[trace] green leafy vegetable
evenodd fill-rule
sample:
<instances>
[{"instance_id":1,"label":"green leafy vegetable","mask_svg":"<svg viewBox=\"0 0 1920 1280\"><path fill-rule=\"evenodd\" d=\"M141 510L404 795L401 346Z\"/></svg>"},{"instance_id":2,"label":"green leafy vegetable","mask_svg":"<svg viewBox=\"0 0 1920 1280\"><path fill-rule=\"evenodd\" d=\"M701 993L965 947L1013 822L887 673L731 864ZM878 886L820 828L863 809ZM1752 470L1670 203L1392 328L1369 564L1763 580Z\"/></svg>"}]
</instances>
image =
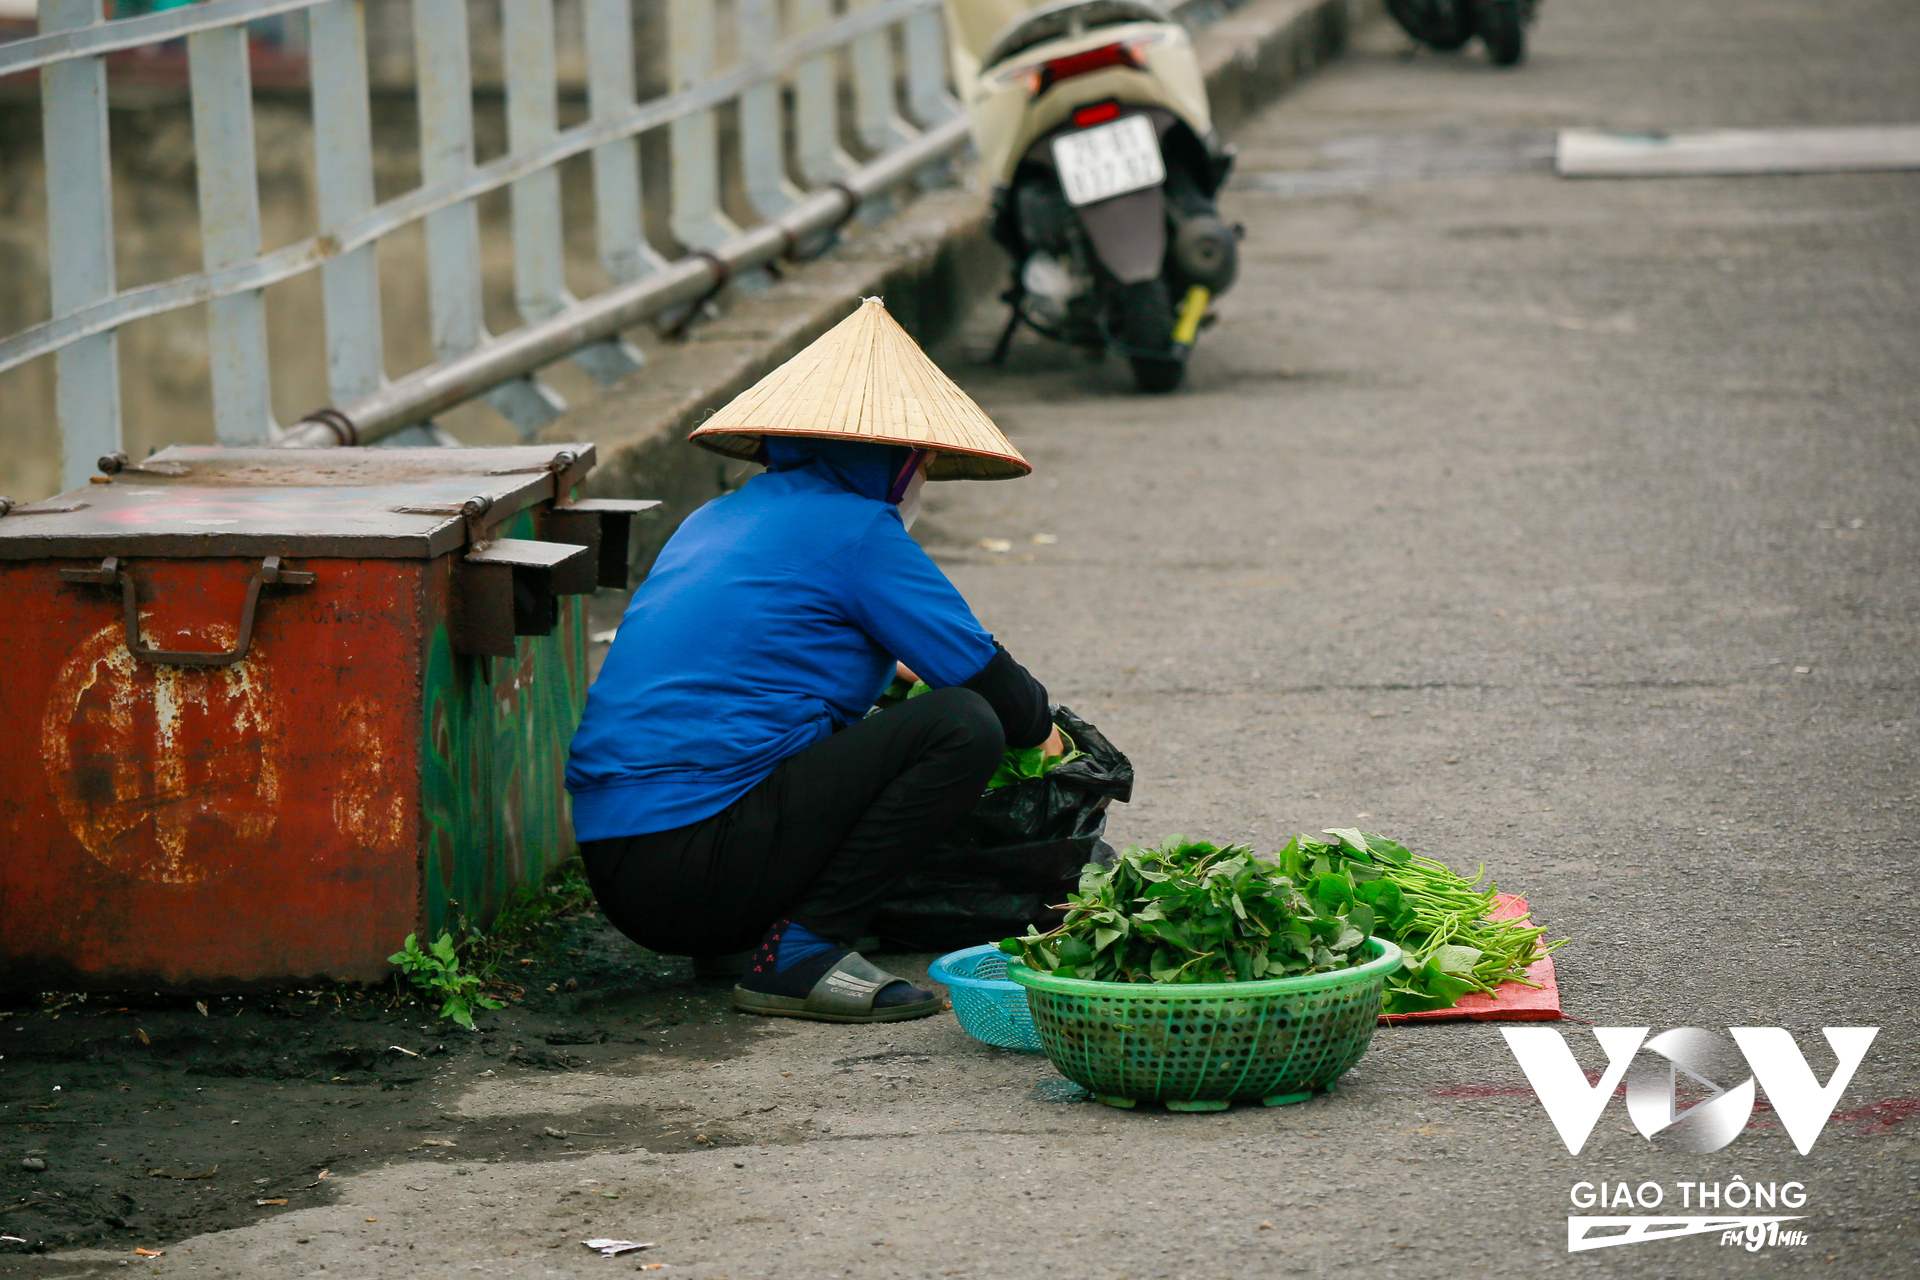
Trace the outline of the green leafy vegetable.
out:
<instances>
[{"instance_id":1,"label":"green leafy vegetable","mask_svg":"<svg viewBox=\"0 0 1920 1280\"><path fill-rule=\"evenodd\" d=\"M1416 855L1391 839L1355 829L1328 829L1329 843L1299 835L1279 853L1280 866L1323 910L1349 901L1356 921L1365 918L1368 929L1399 944L1407 954L1403 968L1388 980L1383 1012L1396 1013L1448 1008L1470 991L1491 992L1506 980L1534 986L1525 976L1528 966L1567 941L1542 944L1545 931L1525 919L1489 920L1496 901L1497 887L1484 881L1484 867L1470 881L1439 862ZM1359 916L1361 906L1370 909L1371 917Z\"/></svg>"},{"instance_id":2,"label":"green leafy vegetable","mask_svg":"<svg viewBox=\"0 0 1920 1280\"><path fill-rule=\"evenodd\" d=\"M1077 893L1070 895L1065 921L1053 931L1002 940L999 948L1037 970L1064 977L1123 982L1186 983L1232 982L1300 975L1350 967L1360 959L1372 913L1305 897L1279 866L1257 859L1247 845L1216 846L1174 835L1155 848L1129 847L1109 869L1092 863L1083 870Z\"/></svg>"},{"instance_id":3,"label":"green leafy vegetable","mask_svg":"<svg viewBox=\"0 0 1920 1280\"><path fill-rule=\"evenodd\" d=\"M988 791L1030 779L1043 777L1061 765L1081 757L1084 753L1077 750L1071 738L1061 729L1061 738L1067 750L1057 755L1047 754L1043 745L1030 748L1008 748L999 767L987 783Z\"/></svg>"}]
</instances>

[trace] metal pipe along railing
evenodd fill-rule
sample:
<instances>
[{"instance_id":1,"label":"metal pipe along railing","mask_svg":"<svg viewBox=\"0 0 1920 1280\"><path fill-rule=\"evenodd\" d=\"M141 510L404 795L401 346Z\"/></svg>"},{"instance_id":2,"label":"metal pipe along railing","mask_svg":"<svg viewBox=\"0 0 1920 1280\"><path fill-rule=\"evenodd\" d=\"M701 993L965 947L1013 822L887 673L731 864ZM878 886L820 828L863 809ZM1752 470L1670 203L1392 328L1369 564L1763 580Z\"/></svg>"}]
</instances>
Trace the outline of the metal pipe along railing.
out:
<instances>
[{"instance_id":1,"label":"metal pipe along railing","mask_svg":"<svg viewBox=\"0 0 1920 1280\"><path fill-rule=\"evenodd\" d=\"M740 272L793 254L798 244L846 223L862 203L911 181L918 172L959 152L969 143L969 123L963 115L948 121L788 208L782 215L630 283L607 290L544 321L524 326L462 354L416 371L347 406L320 410L297 422L273 442L276 447L309 448L371 443L483 394L673 307L700 303Z\"/></svg>"}]
</instances>

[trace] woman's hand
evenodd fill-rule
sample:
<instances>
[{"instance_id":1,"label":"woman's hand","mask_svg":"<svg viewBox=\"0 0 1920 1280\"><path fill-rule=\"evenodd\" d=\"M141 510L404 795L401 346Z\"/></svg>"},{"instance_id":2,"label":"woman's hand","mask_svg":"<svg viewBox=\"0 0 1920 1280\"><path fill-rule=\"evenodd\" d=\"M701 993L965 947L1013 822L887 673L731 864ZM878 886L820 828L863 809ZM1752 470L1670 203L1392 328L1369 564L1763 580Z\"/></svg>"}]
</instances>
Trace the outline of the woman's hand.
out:
<instances>
[{"instance_id":1,"label":"woman's hand","mask_svg":"<svg viewBox=\"0 0 1920 1280\"><path fill-rule=\"evenodd\" d=\"M1041 745L1046 756L1057 756L1064 755L1066 749L1060 728L1056 724L1047 739ZM916 673L904 663L896 662L898 678L910 684L920 683L920 679Z\"/></svg>"}]
</instances>

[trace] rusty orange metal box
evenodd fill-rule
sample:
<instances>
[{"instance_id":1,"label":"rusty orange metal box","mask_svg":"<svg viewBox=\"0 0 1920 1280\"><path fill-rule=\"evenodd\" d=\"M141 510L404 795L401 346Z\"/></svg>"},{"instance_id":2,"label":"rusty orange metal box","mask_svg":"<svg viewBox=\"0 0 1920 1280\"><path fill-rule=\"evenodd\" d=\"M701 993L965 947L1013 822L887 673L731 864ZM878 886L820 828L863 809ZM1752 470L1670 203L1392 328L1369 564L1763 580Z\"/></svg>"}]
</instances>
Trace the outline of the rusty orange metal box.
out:
<instances>
[{"instance_id":1,"label":"rusty orange metal box","mask_svg":"<svg viewBox=\"0 0 1920 1280\"><path fill-rule=\"evenodd\" d=\"M573 498L595 457L590 444L515 448L169 449L136 466L103 459L112 472L85 489L0 512L0 596L8 604L0 699L0 988L249 987L315 979L378 980L406 933L444 928L456 902L478 920L573 850L561 775L586 686L584 592L625 583L629 520L650 504Z\"/></svg>"}]
</instances>

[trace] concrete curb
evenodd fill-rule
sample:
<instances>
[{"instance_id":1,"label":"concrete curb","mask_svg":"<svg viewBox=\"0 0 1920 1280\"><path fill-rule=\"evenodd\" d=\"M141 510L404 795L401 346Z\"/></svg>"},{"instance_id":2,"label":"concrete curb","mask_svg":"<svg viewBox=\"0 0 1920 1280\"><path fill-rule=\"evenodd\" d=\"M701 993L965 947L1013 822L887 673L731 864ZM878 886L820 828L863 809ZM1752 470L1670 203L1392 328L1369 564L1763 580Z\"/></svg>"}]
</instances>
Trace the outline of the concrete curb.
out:
<instances>
[{"instance_id":1,"label":"concrete curb","mask_svg":"<svg viewBox=\"0 0 1920 1280\"><path fill-rule=\"evenodd\" d=\"M697 326L682 342L651 344L648 369L561 418L545 434L549 439L593 441L601 459L588 488L596 495L660 498L658 517L642 525L633 565L642 573L681 519L704 502L738 485L752 469L684 444L690 428L833 326L864 296L884 296L894 316L925 346L947 334L977 299L1001 287L1005 259L987 236L985 200L979 191L948 187L925 195L818 259L789 269L780 282L758 293L734 293L722 318ZM1200 31L1195 38L1219 131L1225 133L1345 48L1349 31L1379 11L1379 0L1254 0Z\"/></svg>"}]
</instances>

